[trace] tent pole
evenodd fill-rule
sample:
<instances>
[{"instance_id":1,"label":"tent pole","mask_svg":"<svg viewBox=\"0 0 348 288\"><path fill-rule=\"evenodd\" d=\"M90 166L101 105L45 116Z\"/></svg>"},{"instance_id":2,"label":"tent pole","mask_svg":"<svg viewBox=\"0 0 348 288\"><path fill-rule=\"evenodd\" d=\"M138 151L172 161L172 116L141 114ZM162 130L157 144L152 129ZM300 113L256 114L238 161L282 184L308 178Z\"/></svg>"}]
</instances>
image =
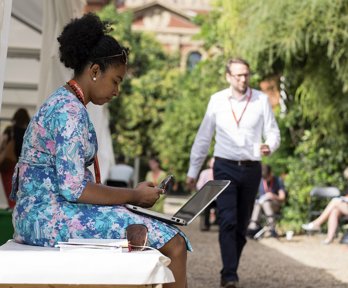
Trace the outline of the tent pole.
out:
<instances>
[{"instance_id":1,"label":"tent pole","mask_svg":"<svg viewBox=\"0 0 348 288\"><path fill-rule=\"evenodd\" d=\"M0 64L1 62L0 69L0 110L1 112L1 107L3 96L4 79L7 54L8 46L8 39L10 27L10 23L12 6L12 0L0 0Z\"/></svg>"}]
</instances>

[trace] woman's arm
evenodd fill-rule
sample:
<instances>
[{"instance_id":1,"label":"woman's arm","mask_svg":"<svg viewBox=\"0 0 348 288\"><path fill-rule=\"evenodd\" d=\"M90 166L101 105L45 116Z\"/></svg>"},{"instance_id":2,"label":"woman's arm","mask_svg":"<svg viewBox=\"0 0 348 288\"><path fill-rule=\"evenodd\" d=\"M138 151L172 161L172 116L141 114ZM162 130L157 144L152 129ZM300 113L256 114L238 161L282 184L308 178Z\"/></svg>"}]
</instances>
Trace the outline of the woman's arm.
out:
<instances>
[{"instance_id":1,"label":"woman's arm","mask_svg":"<svg viewBox=\"0 0 348 288\"><path fill-rule=\"evenodd\" d=\"M163 190L155 187L149 182L141 182L135 189L115 187L110 187L105 185L88 182L86 186L78 200L78 202L88 204L111 205L133 204L138 206L145 207L151 207L158 200L160 196L163 192Z\"/></svg>"},{"instance_id":2,"label":"woman's arm","mask_svg":"<svg viewBox=\"0 0 348 288\"><path fill-rule=\"evenodd\" d=\"M286 194L286 192L282 189L281 188L278 192L278 201L283 202L285 202Z\"/></svg>"}]
</instances>

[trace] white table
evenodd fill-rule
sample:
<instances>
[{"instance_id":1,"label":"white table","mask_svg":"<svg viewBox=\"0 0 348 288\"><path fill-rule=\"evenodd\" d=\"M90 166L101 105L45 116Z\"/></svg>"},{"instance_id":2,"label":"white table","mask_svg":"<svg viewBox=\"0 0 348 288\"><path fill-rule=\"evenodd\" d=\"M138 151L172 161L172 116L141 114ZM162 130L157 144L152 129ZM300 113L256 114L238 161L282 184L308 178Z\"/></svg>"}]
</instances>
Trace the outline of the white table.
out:
<instances>
[{"instance_id":1,"label":"white table","mask_svg":"<svg viewBox=\"0 0 348 288\"><path fill-rule=\"evenodd\" d=\"M10 241L0 247L0 287L16 287L20 288L25 287L67 287L74 285L73 287L158 287L157 284L161 284L174 282L173 274L167 266L170 264L170 259L166 257L158 251L149 251L125 253L115 252L111 250L86 249L71 251L61 251L57 248L52 248L32 246L15 243L14 241Z\"/></svg>"}]
</instances>

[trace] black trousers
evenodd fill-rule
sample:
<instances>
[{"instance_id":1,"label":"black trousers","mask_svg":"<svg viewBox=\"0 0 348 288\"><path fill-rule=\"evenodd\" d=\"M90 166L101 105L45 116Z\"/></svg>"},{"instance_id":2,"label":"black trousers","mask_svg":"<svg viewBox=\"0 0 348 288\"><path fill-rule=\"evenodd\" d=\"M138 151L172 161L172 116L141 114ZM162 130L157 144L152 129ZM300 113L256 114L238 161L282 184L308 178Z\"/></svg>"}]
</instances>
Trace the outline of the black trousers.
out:
<instances>
[{"instance_id":1,"label":"black trousers","mask_svg":"<svg viewBox=\"0 0 348 288\"><path fill-rule=\"evenodd\" d=\"M252 212L255 199L261 179L261 166L260 162L254 162L240 165L226 159L216 158L214 165L214 179L219 180L231 180L231 184L226 189L217 199L217 203L219 230L219 240L223 267L221 271L221 278L227 281L239 281L237 271L241 255L243 248L246 243L246 234L247 228Z\"/></svg>"}]
</instances>

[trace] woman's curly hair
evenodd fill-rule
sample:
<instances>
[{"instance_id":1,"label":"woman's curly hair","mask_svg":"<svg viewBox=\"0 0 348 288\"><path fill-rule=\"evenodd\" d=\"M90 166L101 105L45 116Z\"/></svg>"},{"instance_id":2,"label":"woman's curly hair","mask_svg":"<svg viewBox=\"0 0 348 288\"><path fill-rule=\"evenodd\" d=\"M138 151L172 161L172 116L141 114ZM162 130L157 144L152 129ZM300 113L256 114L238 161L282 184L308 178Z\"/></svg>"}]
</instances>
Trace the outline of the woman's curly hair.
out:
<instances>
[{"instance_id":1,"label":"woman's curly hair","mask_svg":"<svg viewBox=\"0 0 348 288\"><path fill-rule=\"evenodd\" d=\"M110 65L127 64L119 57L102 59L112 55L116 55L124 53L128 54L128 49L121 46L116 39L109 35L107 35L111 30L110 26L106 21L101 21L99 17L93 13L89 13L80 18L74 19L65 26L61 34L57 39L60 45L59 49L60 55L60 60L65 66L74 70L75 75L79 75L83 71L87 64L96 63L100 65L102 72Z\"/></svg>"}]
</instances>

